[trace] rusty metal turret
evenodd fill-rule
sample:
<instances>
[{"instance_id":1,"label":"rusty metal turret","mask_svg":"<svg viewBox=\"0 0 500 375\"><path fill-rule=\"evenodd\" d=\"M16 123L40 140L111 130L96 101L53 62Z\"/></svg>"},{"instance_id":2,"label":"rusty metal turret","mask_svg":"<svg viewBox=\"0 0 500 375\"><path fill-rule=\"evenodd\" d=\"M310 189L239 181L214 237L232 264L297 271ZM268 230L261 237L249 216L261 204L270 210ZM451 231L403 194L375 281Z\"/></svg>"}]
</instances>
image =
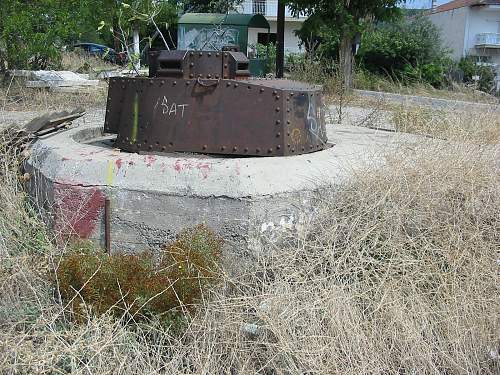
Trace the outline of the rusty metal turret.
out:
<instances>
[{"instance_id":1,"label":"rusty metal turret","mask_svg":"<svg viewBox=\"0 0 500 375\"><path fill-rule=\"evenodd\" d=\"M149 53L149 77L125 78L110 78L105 126L105 131L117 134L115 146L123 150L133 152L183 152L254 156L282 156L302 154L321 150L328 147L325 126L321 87L294 81L280 80L251 79L248 67L248 60L243 53L227 50L223 51L163 51Z\"/></svg>"}]
</instances>

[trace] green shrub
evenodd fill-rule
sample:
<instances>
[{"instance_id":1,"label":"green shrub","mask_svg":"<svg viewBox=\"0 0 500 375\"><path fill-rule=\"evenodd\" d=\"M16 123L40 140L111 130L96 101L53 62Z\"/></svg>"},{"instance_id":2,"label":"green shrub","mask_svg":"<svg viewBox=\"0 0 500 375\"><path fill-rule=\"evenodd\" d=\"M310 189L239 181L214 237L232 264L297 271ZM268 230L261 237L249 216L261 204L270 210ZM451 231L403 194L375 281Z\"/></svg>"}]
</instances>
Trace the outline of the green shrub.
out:
<instances>
[{"instance_id":1,"label":"green shrub","mask_svg":"<svg viewBox=\"0 0 500 375\"><path fill-rule=\"evenodd\" d=\"M439 29L429 20L423 17L418 17L411 20L402 20L387 24L383 24L364 34L358 56L363 66L368 70L374 73L389 75L401 81L424 81L436 87L442 86L445 82L445 74L452 62L448 57L448 51L442 47Z\"/></svg>"},{"instance_id":2,"label":"green shrub","mask_svg":"<svg viewBox=\"0 0 500 375\"><path fill-rule=\"evenodd\" d=\"M276 45L271 42L268 46L259 43L255 45L257 54L257 58L262 59L267 59L266 72L271 73L275 73L276 69L276 58L277 52Z\"/></svg>"},{"instance_id":3,"label":"green shrub","mask_svg":"<svg viewBox=\"0 0 500 375\"><path fill-rule=\"evenodd\" d=\"M448 55L447 51L443 48L439 30L428 18L422 17L418 17L410 20L401 20L386 24L381 25L363 35L362 41L358 55L370 70L380 72L403 71L406 65L417 66L436 62L441 60L443 56Z\"/></svg>"},{"instance_id":4,"label":"green shrub","mask_svg":"<svg viewBox=\"0 0 500 375\"><path fill-rule=\"evenodd\" d=\"M494 87L495 71L491 66L485 65L478 65L476 57L468 56L460 60L458 64L458 68L463 74L463 79L465 83L476 84L478 89L485 92L492 92ZM479 77L479 80L475 80L474 77Z\"/></svg>"},{"instance_id":5,"label":"green shrub","mask_svg":"<svg viewBox=\"0 0 500 375\"><path fill-rule=\"evenodd\" d=\"M77 320L84 320L89 312L96 315L112 312L116 316L122 316L126 311L138 317L158 316L166 324L172 323L182 316L182 309L192 310L207 288L219 280L219 265L223 241L203 224L195 228L182 232L176 241L162 248L157 257L148 251L139 255L119 254L108 255L85 244L78 244L63 258L57 271L57 278L60 292L63 300L70 304Z\"/></svg>"}]
</instances>

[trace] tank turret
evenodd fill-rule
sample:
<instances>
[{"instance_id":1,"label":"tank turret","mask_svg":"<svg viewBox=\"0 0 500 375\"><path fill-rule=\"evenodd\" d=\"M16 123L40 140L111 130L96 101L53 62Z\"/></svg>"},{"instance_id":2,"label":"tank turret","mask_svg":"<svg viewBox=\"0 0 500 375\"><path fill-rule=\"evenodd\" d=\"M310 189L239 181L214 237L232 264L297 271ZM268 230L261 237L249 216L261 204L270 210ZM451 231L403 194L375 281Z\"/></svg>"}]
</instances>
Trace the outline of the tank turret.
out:
<instances>
[{"instance_id":1,"label":"tank turret","mask_svg":"<svg viewBox=\"0 0 500 375\"><path fill-rule=\"evenodd\" d=\"M122 78L110 78L105 125L105 132L117 134L115 146L123 150L132 152L159 153L182 152L250 156L284 156L315 152L328 147L321 87L296 81L269 79L251 79L248 67L249 63L245 54L232 50L217 51L154 51L149 54L149 77Z\"/></svg>"}]
</instances>

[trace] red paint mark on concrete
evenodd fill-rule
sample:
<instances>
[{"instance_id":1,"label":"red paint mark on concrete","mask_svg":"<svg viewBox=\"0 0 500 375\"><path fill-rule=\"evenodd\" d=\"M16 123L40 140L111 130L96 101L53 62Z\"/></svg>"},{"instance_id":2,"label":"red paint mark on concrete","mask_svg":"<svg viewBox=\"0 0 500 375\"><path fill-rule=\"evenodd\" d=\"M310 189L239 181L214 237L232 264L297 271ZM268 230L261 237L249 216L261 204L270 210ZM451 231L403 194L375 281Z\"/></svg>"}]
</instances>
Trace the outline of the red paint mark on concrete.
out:
<instances>
[{"instance_id":1,"label":"red paint mark on concrete","mask_svg":"<svg viewBox=\"0 0 500 375\"><path fill-rule=\"evenodd\" d=\"M122 159L117 159L115 162L117 169L117 170L121 170L120 169L122 166Z\"/></svg>"},{"instance_id":2,"label":"red paint mark on concrete","mask_svg":"<svg viewBox=\"0 0 500 375\"><path fill-rule=\"evenodd\" d=\"M198 163L197 167L198 169L201 173L204 179L207 179L211 168L209 164L205 163Z\"/></svg>"},{"instance_id":3,"label":"red paint mark on concrete","mask_svg":"<svg viewBox=\"0 0 500 375\"><path fill-rule=\"evenodd\" d=\"M177 160L174 164L174 169L179 173L185 170L190 170L195 168L199 170L204 179L208 178L211 169L211 165L207 163L196 163L196 164L189 161L187 161Z\"/></svg>"},{"instance_id":4,"label":"red paint mark on concrete","mask_svg":"<svg viewBox=\"0 0 500 375\"><path fill-rule=\"evenodd\" d=\"M183 169L183 165L182 165L180 160L176 160L175 164L174 165L174 169L178 172L180 173L184 168Z\"/></svg>"},{"instance_id":5,"label":"red paint mark on concrete","mask_svg":"<svg viewBox=\"0 0 500 375\"><path fill-rule=\"evenodd\" d=\"M153 155L146 155L144 158L144 162L146 163L147 167L151 167L154 163L156 161L156 157Z\"/></svg>"},{"instance_id":6,"label":"red paint mark on concrete","mask_svg":"<svg viewBox=\"0 0 500 375\"><path fill-rule=\"evenodd\" d=\"M105 198L103 192L94 187L85 187L68 185L59 183L55 185L54 196L55 207L54 228L60 240L73 237L88 238L93 234L98 224L98 220L103 210Z\"/></svg>"}]
</instances>

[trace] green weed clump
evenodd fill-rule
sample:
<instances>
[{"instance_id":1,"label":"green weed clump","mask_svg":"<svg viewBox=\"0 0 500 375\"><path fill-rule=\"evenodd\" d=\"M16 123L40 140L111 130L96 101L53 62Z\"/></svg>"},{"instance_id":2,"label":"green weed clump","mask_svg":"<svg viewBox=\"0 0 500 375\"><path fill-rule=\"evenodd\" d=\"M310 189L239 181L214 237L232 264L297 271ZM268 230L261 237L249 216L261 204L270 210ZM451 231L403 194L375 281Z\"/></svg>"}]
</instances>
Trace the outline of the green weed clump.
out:
<instances>
[{"instance_id":1,"label":"green weed clump","mask_svg":"<svg viewBox=\"0 0 500 375\"><path fill-rule=\"evenodd\" d=\"M209 287L219 280L219 265L223 241L203 224L181 233L176 241L162 248L158 256L148 251L139 255L121 254L108 255L86 244L78 244L63 258L56 272L61 296L71 307L77 321L84 319L90 314L99 316L109 312L118 317L126 313L130 314L135 320L147 317L157 317L165 323L173 323L187 312L192 311L196 302L200 300Z\"/></svg>"}]
</instances>

